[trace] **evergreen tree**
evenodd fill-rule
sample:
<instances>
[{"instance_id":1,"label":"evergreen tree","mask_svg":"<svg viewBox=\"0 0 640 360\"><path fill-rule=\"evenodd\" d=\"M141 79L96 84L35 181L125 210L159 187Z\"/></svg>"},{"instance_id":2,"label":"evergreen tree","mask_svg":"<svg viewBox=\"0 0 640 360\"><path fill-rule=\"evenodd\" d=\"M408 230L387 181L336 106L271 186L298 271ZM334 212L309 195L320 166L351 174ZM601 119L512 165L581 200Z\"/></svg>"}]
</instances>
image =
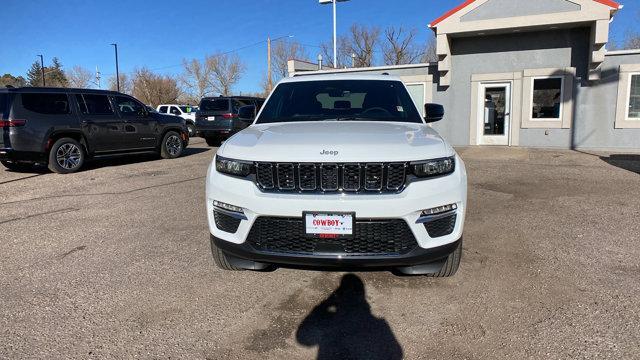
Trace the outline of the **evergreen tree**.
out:
<instances>
[{"instance_id":1,"label":"evergreen tree","mask_svg":"<svg viewBox=\"0 0 640 360\"><path fill-rule=\"evenodd\" d=\"M69 82L62 68L63 67L58 58L54 57L52 60L52 65L49 67L45 67L45 77L47 86L56 87L68 87Z\"/></svg>"},{"instance_id":2,"label":"evergreen tree","mask_svg":"<svg viewBox=\"0 0 640 360\"><path fill-rule=\"evenodd\" d=\"M42 86L42 78L41 67L40 62L36 61L35 61L27 72L27 82L29 86Z\"/></svg>"},{"instance_id":3,"label":"evergreen tree","mask_svg":"<svg viewBox=\"0 0 640 360\"><path fill-rule=\"evenodd\" d=\"M62 68L63 67L58 58L54 57L52 60L52 65L44 67L46 87L68 87L68 80ZM27 79L29 86L43 86L42 81L42 77L41 66L39 62L35 61L27 73Z\"/></svg>"}]
</instances>

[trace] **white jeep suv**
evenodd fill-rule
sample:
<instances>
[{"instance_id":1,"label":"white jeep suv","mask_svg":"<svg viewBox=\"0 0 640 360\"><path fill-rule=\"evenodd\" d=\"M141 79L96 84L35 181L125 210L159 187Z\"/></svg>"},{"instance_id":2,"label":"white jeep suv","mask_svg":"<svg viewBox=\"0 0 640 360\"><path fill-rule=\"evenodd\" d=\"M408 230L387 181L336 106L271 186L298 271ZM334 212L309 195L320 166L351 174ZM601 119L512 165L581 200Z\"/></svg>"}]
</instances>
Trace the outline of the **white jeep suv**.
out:
<instances>
[{"instance_id":1,"label":"white jeep suv","mask_svg":"<svg viewBox=\"0 0 640 360\"><path fill-rule=\"evenodd\" d=\"M421 274L439 277L451 276L457 271L460 262L467 195L467 178L464 163L454 150L426 123L442 119L444 112L441 105L425 104L426 118L421 116L403 83L397 78L385 75L310 75L284 79L276 86L252 125L227 140L219 149L208 171L206 182L206 204L213 258L217 266L227 270L266 270L281 266L306 268L373 269L394 269L405 274ZM253 107L242 107L238 113L253 116Z\"/></svg>"}]
</instances>

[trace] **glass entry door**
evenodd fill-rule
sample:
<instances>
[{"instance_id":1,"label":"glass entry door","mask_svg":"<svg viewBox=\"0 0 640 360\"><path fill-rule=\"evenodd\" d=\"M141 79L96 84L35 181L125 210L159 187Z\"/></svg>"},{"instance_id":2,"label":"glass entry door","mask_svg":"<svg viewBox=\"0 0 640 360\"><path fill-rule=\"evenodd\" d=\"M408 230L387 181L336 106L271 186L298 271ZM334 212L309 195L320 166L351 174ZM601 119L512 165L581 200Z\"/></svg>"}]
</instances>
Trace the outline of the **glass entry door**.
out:
<instances>
[{"instance_id":1,"label":"glass entry door","mask_svg":"<svg viewBox=\"0 0 640 360\"><path fill-rule=\"evenodd\" d=\"M511 83L481 83L479 88L478 111L478 141L480 145L509 145L510 120L511 104Z\"/></svg>"}]
</instances>

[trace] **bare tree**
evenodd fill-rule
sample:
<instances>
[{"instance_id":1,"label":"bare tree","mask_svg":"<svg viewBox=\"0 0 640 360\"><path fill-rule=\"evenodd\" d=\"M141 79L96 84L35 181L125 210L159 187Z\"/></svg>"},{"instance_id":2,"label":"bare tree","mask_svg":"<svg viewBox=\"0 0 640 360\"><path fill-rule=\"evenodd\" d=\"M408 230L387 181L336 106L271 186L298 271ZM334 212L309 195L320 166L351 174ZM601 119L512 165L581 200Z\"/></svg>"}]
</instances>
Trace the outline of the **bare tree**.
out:
<instances>
[{"instance_id":1,"label":"bare tree","mask_svg":"<svg viewBox=\"0 0 640 360\"><path fill-rule=\"evenodd\" d=\"M66 76L68 80L69 87L78 88L89 88L93 84L92 80L94 76L89 70L80 66L76 65L71 70L66 72Z\"/></svg>"},{"instance_id":2,"label":"bare tree","mask_svg":"<svg viewBox=\"0 0 640 360\"><path fill-rule=\"evenodd\" d=\"M432 35L427 42L425 50L423 54L422 55L421 62L426 63L433 62L437 62L438 60L437 49L437 45L435 37Z\"/></svg>"},{"instance_id":3,"label":"bare tree","mask_svg":"<svg viewBox=\"0 0 640 360\"><path fill-rule=\"evenodd\" d=\"M156 74L146 68L141 68L134 71L132 83L133 83L133 96L147 104L155 107L163 103L171 103L176 102L180 94L176 79L170 76Z\"/></svg>"},{"instance_id":4,"label":"bare tree","mask_svg":"<svg viewBox=\"0 0 640 360\"><path fill-rule=\"evenodd\" d=\"M197 99L197 101L206 96L212 95L215 91L213 85L212 69L209 65L211 56L207 56L203 62L197 59L187 60L183 60L183 65L184 69L182 74L178 77L178 81L185 91L184 91L192 101Z\"/></svg>"},{"instance_id":5,"label":"bare tree","mask_svg":"<svg viewBox=\"0 0 640 360\"><path fill-rule=\"evenodd\" d=\"M385 37L386 41L382 46L384 61L385 65L398 65L414 63L420 60L422 52L415 44L415 38L417 33L415 29L413 29L407 32L402 26L398 27L391 26L385 30Z\"/></svg>"},{"instance_id":6,"label":"bare tree","mask_svg":"<svg viewBox=\"0 0 640 360\"><path fill-rule=\"evenodd\" d=\"M379 38L380 32L379 28L375 27L370 28L356 24L352 24L349 34L344 44L341 44L342 52L346 52L350 56L355 55L354 67L369 67L374 65L375 59L375 48Z\"/></svg>"},{"instance_id":7,"label":"bare tree","mask_svg":"<svg viewBox=\"0 0 640 360\"><path fill-rule=\"evenodd\" d=\"M218 54L207 58L206 66L209 67L212 73L212 86L215 91L225 96L231 95L232 88L239 80L243 74L246 68L245 64L241 60L237 55L222 54Z\"/></svg>"},{"instance_id":8,"label":"bare tree","mask_svg":"<svg viewBox=\"0 0 640 360\"><path fill-rule=\"evenodd\" d=\"M640 49L640 33L628 31L625 37L624 48L625 49Z\"/></svg>"},{"instance_id":9,"label":"bare tree","mask_svg":"<svg viewBox=\"0 0 640 360\"><path fill-rule=\"evenodd\" d=\"M126 94L132 94L133 90L133 86L132 81L129 76L125 73L120 73L119 76L120 92ZM113 91L117 91L117 86L115 74L108 79L109 89Z\"/></svg>"},{"instance_id":10,"label":"bare tree","mask_svg":"<svg viewBox=\"0 0 640 360\"><path fill-rule=\"evenodd\" d=\"M275 75L274 81L276 81L287 76L288 74L288 61L292 59L304 60L308 60L308 56L304 48L300 43L296 42L279 41L275 43L272 49L272 69Z\"/></svg>"}]
</instances>

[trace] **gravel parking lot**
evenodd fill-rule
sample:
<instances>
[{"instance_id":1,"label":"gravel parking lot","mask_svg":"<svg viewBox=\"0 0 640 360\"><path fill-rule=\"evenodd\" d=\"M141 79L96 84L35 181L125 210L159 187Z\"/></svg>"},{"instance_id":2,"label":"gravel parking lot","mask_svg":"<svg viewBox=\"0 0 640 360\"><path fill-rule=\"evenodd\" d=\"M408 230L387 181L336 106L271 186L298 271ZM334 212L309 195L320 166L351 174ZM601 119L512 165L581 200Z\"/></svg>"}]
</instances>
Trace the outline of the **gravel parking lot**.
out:
<instances>
[{"instance_id":1,"label":"gravel parking lot","mask_svg":"<svg viewBox=\"0 0 640 360\"><path fill-rule=\"evenodd\" d=\"M460 149L470 175L469 207L461 269L454 278L399 277L387 272L333 273L281 269L271 273L225 272L213 268L204 208L204 176L214 151L195 138L185 157L173 161L146 157L102 161L72 175L0 172L0 358L321 358L475 358L640 358L640 156L600 155L564 151L488 148Z\"/></svg>"}]
</instances>

